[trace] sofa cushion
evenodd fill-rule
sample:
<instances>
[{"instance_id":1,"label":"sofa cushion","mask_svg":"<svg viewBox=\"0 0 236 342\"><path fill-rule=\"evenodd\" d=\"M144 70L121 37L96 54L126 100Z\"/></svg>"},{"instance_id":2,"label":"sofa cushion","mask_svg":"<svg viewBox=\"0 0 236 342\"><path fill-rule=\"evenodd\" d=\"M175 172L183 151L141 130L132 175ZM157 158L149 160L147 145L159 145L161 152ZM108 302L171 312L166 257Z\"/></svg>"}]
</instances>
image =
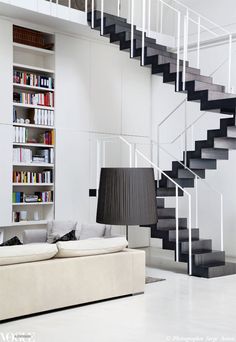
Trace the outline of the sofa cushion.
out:
<instances>
[{"instance_id":1,"label":"sofa cushion","mask_svg":"<svg viewBox=\"0 0 236 342\"><path fill-rule=\"evenodd\" d=\"M56 240L52 243L56 243L60 241L73 241L78 239L76 239L75 230L72 230L72 231L62 236L61 238L59 235L57 239L56 237Z\"/></svg>"},{"instance_id":2,"label":"sofa cushion","mask_svg":"<svg viewBox=\"0 0 236 342\"><path fill-rule=\"evenodd\" d=\"M30 244L18 246L5 246L0 248L0 265L4 265L17 264L21 263L38 261L50 259L56 255L58 251L56 245L53 245L45 243L39 243L35 244Z\"/></svg>"},{"instance_id":3,"label":"sofa cushion","mask_svg":"<svg viewBox=\"0 0 236 342\"><path fill-rule=\"evenodd\" d=\"M118 252L124 250L128 245L128 241L123 237L118 237L114 238L107 239L101 238L95 238L91 239L74 241L64 242L57 242L58 252L59 253L55 256L60 258L71 257L87 256L91 255L104 254Z\"/></svg>"},{"instance_id":4,"label":"sofa cushion","mask_svg":"<svg viewBox=\"0 0 236 342\"><path fill-rule=\"evenodd\" d=\"M35 243L39 243L46 242L47 240L47 230L45 229L26 229L28 230L24 230L23 235L23 244Z\"/></svg>"},{"instance_id":5,"label":"sofa cushion","mask_svg":"<svg viewBox=\"0 0 236 342\"><path fill-rule=\"evenodd\" d=\"M8 240L1 244L0 243L0 247L7 246L8 246L22 245L22 243L17 236L14 236L14 237Z\"/></svg>"},{"instance_id":6,"label":"sofa cushion","mask_svg":"<svg viewBox=\"0 0 236 342\"><path fill-rule=\"evenodd\" d=\"M77 230L77 222L75 221L66 220L64 221L49 221L47 225L47 241L48 243L52 243L57 239L72 231L73 230Z\"/></svg>"},{"instance_id":7,"label":"sofa cushion","mask_svg":"<svg viewBox=\"0 0 236 342\"><path fill-rule=\"evenodd\" d=\"M82 240L87 239L101 237L99 238L104 237L105 231L106 226L102 224L81 224L80 227L79 239Z\"/></svg>"}]
</instances>

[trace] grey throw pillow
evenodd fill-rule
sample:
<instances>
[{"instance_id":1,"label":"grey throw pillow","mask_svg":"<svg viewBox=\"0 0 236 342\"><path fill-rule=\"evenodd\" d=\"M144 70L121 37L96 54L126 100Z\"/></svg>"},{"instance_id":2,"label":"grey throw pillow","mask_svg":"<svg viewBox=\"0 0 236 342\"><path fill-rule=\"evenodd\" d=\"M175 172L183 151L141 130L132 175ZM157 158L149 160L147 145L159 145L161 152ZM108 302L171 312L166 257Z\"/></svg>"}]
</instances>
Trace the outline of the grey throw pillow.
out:
<instances>
[{"instance_id":1,"label":"grey throw pillow","mask_svg":"<svg viewBox=\"0 0 236 342\"><path fill-rule=\"evenodd\" d=\"M72 231L73 230L75 230L76 236L78 239L77 232L77 222L68 220L69 221L49 221L47 225L47 241L48 243L52 243L57 239Z\"/></svg>"},{"instance_id":2,"label":"grey throw pillow","mask_svg":"<svg viewBox=\"0 0 236 342\"><path fill-rule=\"evenodd\" d=\"M81 224L80 230L80 234L79 239L82 240L92 238L100 237L104 237L105 231L105 227L107 226L100 224Z\"/></svg>"}]
</instances>

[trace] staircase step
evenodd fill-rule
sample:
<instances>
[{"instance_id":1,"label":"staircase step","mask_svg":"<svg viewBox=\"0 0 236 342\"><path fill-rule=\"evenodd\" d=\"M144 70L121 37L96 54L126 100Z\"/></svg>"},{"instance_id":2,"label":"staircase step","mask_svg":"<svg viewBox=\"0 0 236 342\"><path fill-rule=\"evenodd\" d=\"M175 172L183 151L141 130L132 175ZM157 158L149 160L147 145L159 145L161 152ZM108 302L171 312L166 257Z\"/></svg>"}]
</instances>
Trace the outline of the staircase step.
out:
<instances>
[{"instance_id":1,"label":"staircase step","mask_svg":"<svg viewBox=\"0 0 236 342\"><path fill-rule=\"evenodd\" d=\"M165 218L175 218L175 208L159 208L157 209L158 219Z\"/></svg>"},{"instance_id":2,"label":"staircase step","mask_svg":"<svg viewBox=\"0 0 236 342\"><path fill-rule=\"evenodd\" d=\"M208 94L208 101L211 101L223 99L236 98L236 95L234 94L225 93L221 92L211 91L209 89Z\"/></svg>"},{"instance_id":3,"label":"staircase step","mask_svg":"<svg viewBox=\"0 0 236 342\"><path fill-rule=\"evenodd\" d=\"M192 258L194 266L201 266L207 264L214 264L218 262L225 262L225 252L221 251L200 251L198 252L193 254ZM189 258L188 253L182 253L180 256L180 261L183 262L188 262Z\"/></svg>"},{"instance_id":4,"label":"staircase step","mask_svg":"<svg viewBox=\"0 0 236 342\"><path fill-rule=\"evenodd\" d=\"M230 149L236 149L236 138L220 137L218 138L214 138L214 146L215 148Z\"/></svg>"},{"instance_id":5,"label":"staircase step","mask_svg":"<svg viewBox=\"0 0 236 342\"><path fill-rule=\"evenodd\" d=\"M159 187L158 189L157 187L157 192L156 197L172 197L176 195L175 189L169 188L165 188ZM179 196L183 196L183 191L179 189L178 194Z\"/></svg>"},{"instance_id":6,"label":"staircase step","mask_svg":"<svg viewBox=\"0 0 236 342\"><path fill-rule=\"evenodd\" d=\"M200 75L200 69L190 67L186 67L186 73L188 73L196 75ZM170 66L170 73L178 72L177 71L177 64L170 63L169 68ZM183 71L183 67L181 64L179 67L179 71Z\"/></svg>"},{"instance_id":7,"label":"staircase step","mask_svg":"<svg viewBox=\"0 0 236 342\"><path fill-rule=\"evenodd\" d=\"M188 241L189 235L189 229L182 229L184 230L179 230L179 241ZM192 235L192 239L195 240L199 240L199 229L195 228L193 229L191 229ZM176 230L171 230L173 231L169 231L169 241L176 241Z\"/></svg>"},{"instance_id":8,"label":"staircase step","mask_svg":"<svg viewBox=\"0 0 236 342\"><path fill-rule=\"evenodd\" d=\"M229 126L231 127L227 127L227 137L230 138L236 138L236 126Z\"/></svg>"},{"instance_id":9,"label":"staircase step","mask_svg":"<svg viewBox=\"0 0 236 342\"><path fill-rule=\"evenodd\" d=\"M171 58L161 55L159 55L158 58L158 64L160 65L164 64L168 64L177 65L177 59L175 58ZM187 60L186 62L186 67L190 66L189 65L189 63ZM180 66L183 65L183 61L181 59L180 62ZM194 75L194 72L193 73Z\"/></svg>"},{"instance_id":10,"label":"staircase step","mask_svg":"<svg viewBox=\"0 0 236 342\"><path fill-rule=\"evenodd\" d=\"M199 81L200 80L195 80L194 83L194 87L195 91L206 90L207 90L207 89L212 91L223 92L225 91L225 87L221 85L215 84L212 83L212 84Z\"/></svg>"},{"instance_id":11,"label":"staircase step","mask_svg":"<svg viewBox=\"0 0 236 342\"><path fill-rule=\"evenodd\" d=\"M193 173L192 173L187 169L179 169L178 172L178 178L189 178L194 179L195 177ZM199 176L199 177L204 179L205 177L205 170L203 169L192 169L193 172Z\"/></svg>"},{"instance_id":12,"label":"staircase step","mask_svg":"<svg viewBox=\"0 0 236 342\"><path fill-rule=\"evenodd\" d=\"M162 230L171 230L176 229L176 219L174 218L159 218L157 223L156 228ZM188 227L187 226L187 218L179 218L179 227L184 228Z\"/></svg>"},{"instance_id":13,"label":"staircase step","mask_svg":"<svg viewBox=\"0 0 236 342\"><path fill-rule=\"evenodd\" d=\"M216 169L217 167L216 160L214 159L190 159L189 162L189 168L192 169Z\"/></svg>"},{"instance_id":14,"label":"staircase step","mask_svg":"<svg viewBox=\"0 0 236 342\"><path fill-rule=\"evenodd\" d=\"M210 251L212 250L212 240L208 239L201 239L203 240L193 241L192 244L192 249L193 253L195 251L203 250ZM188 241L184 242L181 242L180 245L180 252L183 253L188 253L189 251L189 245Z\"/></svg>"},{"instance_id":15,"label":"staircase step","mask_svg":"<svg viewBox=\"0 0 236 342\"><path fill-rule=\"evenodd\" d=\"M185 80L187 81L185 82L190 81L198 81L211 84L213 81L212 77L210 77L202 75L198 75L190 73L186 73Z\"/></svg>"},{"instance_id":16,"label":"staircase step","mask_svg":"<svg viewBox=\"0 0 236 342\"><path fill-rule=\"evenodd\" d=\"M208 148L203 148L201 151L201 158L204 159L211 159L224 160L228 160L228 150L226 149Z\"/></svg>"},{"instance_id":17,"label":"staircase step","mask_svg":"<svg viewBox=\"0 0 236 342\"><path fill-rule=\"evenodd\" d=\"M162 198L158 198L156 199L157 203L157 208L164 208L165 202L166 201Z\"/></svg>"},{"instance_id":18,"label":"staircase step","mask_svg":"<svg viewBox=\"0 0 236 342\"><path fill-rule=\"evenodd\" d=\"M176 186L174 183L172 183L175 182L180 186L183 188L190 188L194 187L194 179L192 178L173 178L172 177L173 182L171 180L170 180L166 177L164 175L160 181L159 186L161 187L165 187L173 189L174 188L175 190Z\"/></svg>"},{"instance_id":19,"label":"staircase step","mask_svg":"<svg viewBox=\"0 0 236 342\"><path fill-rule=\"evenodd\" d=\"M192 275L206 278L212 278L230 275L236 274L236 264L227 262L228 263L220 263L217 265L213 266L210 264L211 265L199 266L193 266L192 271Z\"/></svg>"}]
</instances>

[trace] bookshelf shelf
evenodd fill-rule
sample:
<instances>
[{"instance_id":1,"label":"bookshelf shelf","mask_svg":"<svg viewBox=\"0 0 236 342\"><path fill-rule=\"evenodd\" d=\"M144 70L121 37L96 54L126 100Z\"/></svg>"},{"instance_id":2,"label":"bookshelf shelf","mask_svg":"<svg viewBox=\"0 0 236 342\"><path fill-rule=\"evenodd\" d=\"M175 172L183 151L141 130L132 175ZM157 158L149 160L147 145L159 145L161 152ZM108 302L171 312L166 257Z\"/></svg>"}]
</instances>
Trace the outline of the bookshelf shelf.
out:
<instances>
[{"instance_id":1,"label":"bookshelf shelf","mask_svg":"<svg viewBox=\"0 0 236 342\"><path fill-rule=\"evenodd\" d=\"M13 106L16 107L30 108L33 109L42 109L54 111L54 107L41 106L28 104L24 104L15 102L13 102Z\"/></svg>"},{"instance_id":2,"label":"bookshelf shelf","mask_svg":"<svg viewBox=\"0 0 236 342\"><path fill-rule=\"evenodd\" d=\"M53 126L42 125L30 124L14 123L13 122L13 126L18 127L24 127L28 128L43 129L52 130L56 128Z\"/></svg>"},{"instance_id":3,"label":"bookshelf shelf","mask_svg":"<svg viewBox=\"0 0 236 342\"><path fill-rule=\"evenodd\" d=\"M23 51L27 50L33 52L34 54L41 55L53 55L56 53L52 50L50 50L36 47L28 45L16 43L14 41L13 46L16 49L14 50L19 50Z\"/></svg>"},{"instance_id":4,"label":"bookshelf shelf","mask_svg":"<svg viewBox=\"0 0 236 342\"><path fill-rule=\"evenodd\" d=\"M46 220L41 220L37 221L26 221L16 222L12 222L11 227L24 226L39 225L47 225L48 221Z\"/></svg>"},{"instance_id":5,"label":"bookshelf shelf","mask_svg":"<svg viewBox=\"0 0 236 342\"><path fill-rule=\"evenodd\" d=\"M54 185L54 183L13 183L11 184L15 187L53 187Z\"/></svg>"},{"instance_id":6,"label":"bookshelf shelf","mask_svg":"<svg viewBox=\"0 0 236 342\"><path fill-rule=\"evenodd\" d=\"M19 203L12 203L13 206L39 206L48 205L52 205L55 203L53 202L36 202L28 203L23 202Z\"/></svg>"},{"instance_id":7,"label":"bookshelf shelf","mask_svg":"<svg viewBox=\"0 0 236 342\"><path fill-rule=\"evenodd\" d=\"M54 92L54 89L50 88L47 88L35 86L25 85L23 84L13 83L13 85L15 88L24 89L31 90L35 90L45 92Z\"/></svg>"},{"instance_id":8,"label":"bookshelf shelf","mask_svg":"<svg viewBox=\"0 0 236 342\"><path fill-rule=\"evenodd\" d=\"M40 225L46 225L48 221L54 219L54 215L55 209L53 200L55 187L54 181L55 173L54 155L55 147L55 141L53 138L55 131L55 117L54 112L55 108L50 106L37 105L14 102L19 101L33 103L40 103L53 104L53 100L55 93L54 85L55 73L55 51L39 48L32 46L13 42L13 63L12 84L13 98L12 102L13 116L13 120L12 125L15 137L14 141L19 141L12 143L13 154L12 173L13 175L11 184L12 188L12 222L9 227L14 227ZM21 202L19 201L25 199L24 195L36 195L40 199L52 201L50 202ZM55 38L53 34L42 32L38 32L44 36L46 44L54 44ZM44 156L41 161L53 161L53 163L41 162L28 162L24 163L15 161L22 160L31 160L39 156ZM21 211L26 211L28 221L15 222L20 216ZM39 221L34 221L34 213L38 213ZM31 183L32 181L36 182L45 181L48 183ZM44 87L40 85L47 85L51 88ZM23 84L21 83L30 83L35 85ZM49 152L50 158L46 157ZM43 143L32 143L37 141ZM23 183L24 179L28 183ZM20 158L17 157L19 152Z\"/></svg>"},{"instance_id":9,"label":"bookshelf shelf","mask_svg":"<svg viewBox=\"0 0 236 342\"><path fill-rule=\"evenodd\" d=\"M49 69L35 66L31 65L16 63L14 63L13 66L15 69L20 70L25 70L30 71L41 72L47 74L54 74L55 71L53 69Z\"/></svg>"},{"instance_id":10,"label":"bookshelf shelf","mask_svg":"<svg viewBox=\"0 0 236 342\"><path fill-rule=\"evenodd\" d=\"M13 163L13 166L31 167L36 167L34 168L38 167L49 168L54 168L54 164L44 163Z\"/></svg>"},{"instance_id":11,"label":"bookshelf shelf","mask_svg":"<svg viewBox=\"0 0 236 342\"><path fill-rule=\"evenodd\" d=\"M33 147L46 148L54 148L54 145L50 145L37 143L15 143L14 141L13 146L29 147Z\"/></svg>"}]
</instances>

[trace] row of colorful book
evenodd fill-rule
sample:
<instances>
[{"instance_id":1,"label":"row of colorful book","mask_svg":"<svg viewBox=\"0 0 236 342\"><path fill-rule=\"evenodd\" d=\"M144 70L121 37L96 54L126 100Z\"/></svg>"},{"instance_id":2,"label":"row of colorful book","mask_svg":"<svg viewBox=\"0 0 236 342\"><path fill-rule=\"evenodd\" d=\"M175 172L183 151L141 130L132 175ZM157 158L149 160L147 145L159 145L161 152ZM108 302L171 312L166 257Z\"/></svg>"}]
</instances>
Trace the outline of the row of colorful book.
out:
<instances>
[{"instance_id":1,"label":"row of colorful book","mask_svg":"<svg viewBox=\"0 0 236 342\"><path fill-rule=\"evenodd\" d=\"M12 195L12 203L42 203L53 202L53 191L44 191L42 192L36 192L33 194L26 194L23 192L13 192Z\"/></svg>"},{"instance_id":2,"label":"row of colorful book","mask_svg":"<svg viewBox=\"0 0 236 342\"><path fill-rule=\"evenodd\" d=\"M48 184L53 183L53 174L52 170L47 170L40 172L20 171L13 171L13 183L24 184Z\"/></svg>"},{"instance_id":3,"label":"row of colorful book","mask_svg":"<svg viewBox=\"0 0 236 342\"><path fill-rule=\"evenodd\" d=\"M13 148L13 163L36 163L34 164L40 163L53 164L54 162L54 152L53 148L47 149L39 149L33 154L32 150L27 148Z\"/></svg>"},{"instance_id":4,"label":"row of colorful book","mask_svg":"<svg viewBox=\"0 0 236 342\"><path fill-rule=\"evenodd\" d=\"M14 92L13 95L13 101L16 103L26 104L33 105L42 106L53 107L54 105L54 95L52 92L42 93L34 93L18 92Z\"/></svg>"},{"instance_id":5,"label":"row of colorful book","mask_svg":"<svg viewBox=\"0 0 236 342\"><path fill-rule=\"evenodd\" d=\"M52 77L43 75L38 75L33 73L25 72L14 70L13 73L13 83L31 86L38 87L40 87L52 89L54 88L54 80Z\"/></svg>"}]
</instances>

